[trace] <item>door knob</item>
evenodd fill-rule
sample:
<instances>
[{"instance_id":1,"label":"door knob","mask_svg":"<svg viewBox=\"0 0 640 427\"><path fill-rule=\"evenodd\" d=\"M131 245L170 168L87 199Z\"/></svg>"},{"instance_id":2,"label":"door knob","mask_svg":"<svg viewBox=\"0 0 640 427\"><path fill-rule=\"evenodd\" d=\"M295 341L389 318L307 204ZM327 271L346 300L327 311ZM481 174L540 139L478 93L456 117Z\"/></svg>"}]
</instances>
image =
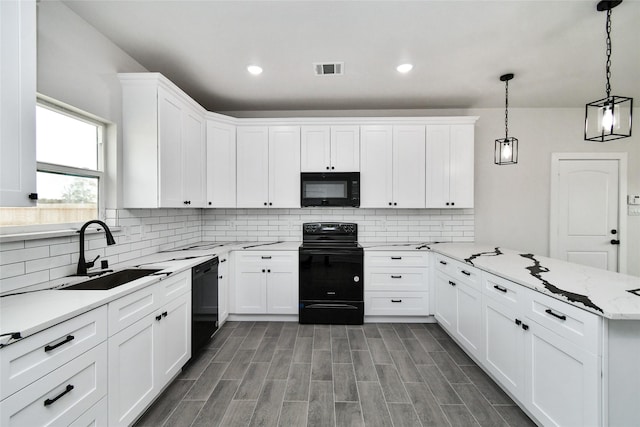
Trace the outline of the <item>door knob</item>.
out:
<instances>
[{"instance_id":1,"label":"door knob","mask_svg":"<svg viewBox=\"0 0 640 427\"><path fill-rule=\"evenodd\" d=\"M620 240L613 239L609 242L613 245L618 245L620 244Z\"/></svg>"},{"instance_id":2,"label":"door knob","mask_svg":"<svg viewBox=\"0 0 640 427\"><path fill-rule=\"evenodd\" d=\"M616 233L617 235L617 230L616 229L612 229L611 232L611 234L615 235Z\"/></svg>"}]
</instances>

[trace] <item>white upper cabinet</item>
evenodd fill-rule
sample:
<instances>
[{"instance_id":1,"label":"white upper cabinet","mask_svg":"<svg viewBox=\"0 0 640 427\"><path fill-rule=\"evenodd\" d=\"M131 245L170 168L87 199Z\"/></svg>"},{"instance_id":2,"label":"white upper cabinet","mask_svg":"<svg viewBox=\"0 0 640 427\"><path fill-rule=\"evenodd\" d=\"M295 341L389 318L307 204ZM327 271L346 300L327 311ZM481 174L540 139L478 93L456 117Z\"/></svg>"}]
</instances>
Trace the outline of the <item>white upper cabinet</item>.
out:
<instances>
[{"instance_id":1,"label":"white upper cabinet","mask_svg":"<svg viewBox=\"0 0 640 427\"><path fill-rule=\"evenodd\" d=\"M425 127L420 125L376 126L361 126L361 207L424 208L425 187Z\"/></svg>"},{"instance_id":2,"label":"white upper cabinet","mask_svg":"<svg viewBox=\"0 0 640 427\"><path fill-rule=\"evenodd\" d=\"M36 143L35 120L36 86L36 0L1 0L0 5L0 24L1 32L0 41L2 70L0 77L0 207L36 206L36 200L28 197L36 192Z\"/></svg>"},{"instance_id":3,"label":"white upper cabinet","mask_svg":"<svg viewBox=\"0 0 640 427\"><path fill-rule=\"evenodd\" d=\"M277 126L273 127L253 126L238 126L237 131L237 208L259 207L300 208L300 128L296 126Z\"/></svg>"},{"instance_id":4,"label":"white upper cabinet","mask_svg":"<svg viewBox=\"0 0 640 427\"><path fill-rule=\"evenodd\" d=\"M359 126L302 126L301 131L301 172L356 172L360 170L360 149Z\"/></svg>"},{"instance_id":5,"label":"white upper cabinet","mask_svg":"<svg viewBox=\"0 0 640 427\"><path fill-rule=\"evenodd\" d=\"M472 208L474 204L474 126L470 124L457 124L455 125L427 125L426 138L426 208Z\"/></svg>"},{"instance_id":6,"label":"white upper cabinet","mask_svg":"<svg viewBox=\"0 0 640 427\"><path fill-rule=\"evenodd\" d=\"M157 73L133 73L119 75L123 89L123 207L132 208L183 207L204 207L206 191L206 151L204 110L172 83Z\"/></svg>"},{"instance_id":7,"label":"white upper cabinet","mask_svg":"<svg viewBox=\"0 0 640 427\"><path fill-rule=\"evenodd\" d=\"M236 126L219 122L213 119L207 119L206 141L207 163L207 207L218 208L231 208L236 207Z\"/></svg>"}]
</instances>

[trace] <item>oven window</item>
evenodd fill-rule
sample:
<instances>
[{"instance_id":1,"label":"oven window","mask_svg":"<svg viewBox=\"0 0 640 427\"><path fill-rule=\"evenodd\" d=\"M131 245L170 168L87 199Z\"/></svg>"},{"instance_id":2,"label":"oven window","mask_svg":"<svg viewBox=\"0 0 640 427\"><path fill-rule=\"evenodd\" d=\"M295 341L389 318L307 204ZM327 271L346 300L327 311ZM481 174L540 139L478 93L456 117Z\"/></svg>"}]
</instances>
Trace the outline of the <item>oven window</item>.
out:
<instances>
[{"instance_id":1,"label":"oven window","mask_svg":"<svg viewBox=\"0 0 640 427\"><path fill-rule=\"evenodd\" d=\"M305 181L303 184L303 192L305 198L317 198L321 199L336 198L348 198L347 189L347 185L346 181Z\"/></svg>"}]
</instances>

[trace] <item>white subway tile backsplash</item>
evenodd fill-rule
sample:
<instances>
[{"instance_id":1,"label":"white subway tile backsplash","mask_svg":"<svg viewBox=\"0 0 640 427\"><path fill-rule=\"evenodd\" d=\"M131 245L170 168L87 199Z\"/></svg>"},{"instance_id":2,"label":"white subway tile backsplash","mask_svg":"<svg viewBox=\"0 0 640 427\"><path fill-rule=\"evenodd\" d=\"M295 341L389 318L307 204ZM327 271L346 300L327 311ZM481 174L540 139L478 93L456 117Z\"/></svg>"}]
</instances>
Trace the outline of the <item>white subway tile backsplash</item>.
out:
<instances>
[{"instance_id":1,"label":"white subway tile backsplash","mask_svg":"<svg viewBox=\"0 0 640 427\"><path fill-rule=\"evenodd\" d=\"M43 246L45 247L40 247L24 249L19 249L11 251L7 251L3 252L0 258L0 265L4 265L35 259L45 258L49 256L49 246Z\"/></svg>"}]
</instances>

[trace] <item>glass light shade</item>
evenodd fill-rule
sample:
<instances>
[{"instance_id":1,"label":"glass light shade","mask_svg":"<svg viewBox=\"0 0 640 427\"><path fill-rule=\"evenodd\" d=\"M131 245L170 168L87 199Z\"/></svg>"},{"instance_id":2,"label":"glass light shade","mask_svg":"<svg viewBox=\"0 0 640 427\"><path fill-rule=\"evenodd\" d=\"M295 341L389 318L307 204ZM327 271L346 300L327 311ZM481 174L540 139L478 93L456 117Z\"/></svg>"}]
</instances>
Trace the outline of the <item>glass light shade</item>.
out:
<instances>
[{"instance_id":1,"label":"glass light shade","mask_svg":"<svg viewBox=\"0 0 640 427\"><path fill-rule=\"evenodd\" d=\"M518 139L511 137L507 137L509 138L497 139L495 140L495 144L494 163L499 165L503 165L516 164L518 159Z\"/></svg>"},{"instance_id":2,"label":"glass light shade","mask_svg":"<svg viewBox=\"0 0 640 427\"><path fill-rule=\"evenodd\" d=\"M633 99L627 97L611 96L585 105L585 140L597 142L605 142L627 137L631 136L632 121Z\"/></svg>"}]
</instances>

